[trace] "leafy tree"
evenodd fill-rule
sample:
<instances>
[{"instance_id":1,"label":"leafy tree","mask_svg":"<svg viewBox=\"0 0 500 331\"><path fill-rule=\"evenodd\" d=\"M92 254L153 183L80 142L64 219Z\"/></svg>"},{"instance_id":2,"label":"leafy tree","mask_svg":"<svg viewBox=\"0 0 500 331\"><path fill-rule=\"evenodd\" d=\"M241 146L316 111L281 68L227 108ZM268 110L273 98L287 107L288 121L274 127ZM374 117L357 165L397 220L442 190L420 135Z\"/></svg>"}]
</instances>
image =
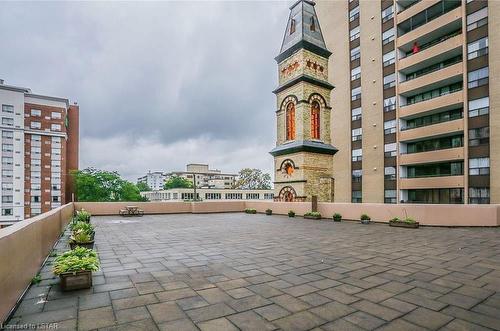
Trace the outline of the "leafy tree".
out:
<instances>
[{"instance_id":1,"label":"leafy tree","mask_svg":"<svg viewBox=\"0 0 500 331\"><path fill-rule=\"evenodd\" d=\"M148 201L140 195L138 187L134 184L121 178L119 174L115 171L112 172L100 170L93 168L85 168L87 169L75 171L73 174L75 180L76 192L79 201L105 202L114 201Z\"/></svg>"},{"instance_id":2,"label":"leafy tree","mask_svg":"<svg viewBox=\"0 0 500 331\"><path fill-rule=\"evenodd\" d=\"M235 184L233 188L242 189L271 189L271 178L270 174L266 173L259 169L243 168L245 169L240 170L238 175L238 179Z\"/></svg>"},{"instance_id":3,"label":"leafy tree","mask_svg":"<svg viewBox=\"0 0 500 331\"><path fill-rule=\"evenodd\" d=\"M189 180L183 177L177 176L172 176L165 182L164 187L165 190L176 188L191 188L193 187L193 183Z\"/></svg>"},{"instance_id":4,"label":"leafy tree","mask_svg":"<svg viewBox=\"0 0 500 331\"><path fill-rule=\"evenodd\" d=\"M140 192L152 191L152 190L146 183L142 182L138 182L136 185Z\"/></svg>"}]
</instances>

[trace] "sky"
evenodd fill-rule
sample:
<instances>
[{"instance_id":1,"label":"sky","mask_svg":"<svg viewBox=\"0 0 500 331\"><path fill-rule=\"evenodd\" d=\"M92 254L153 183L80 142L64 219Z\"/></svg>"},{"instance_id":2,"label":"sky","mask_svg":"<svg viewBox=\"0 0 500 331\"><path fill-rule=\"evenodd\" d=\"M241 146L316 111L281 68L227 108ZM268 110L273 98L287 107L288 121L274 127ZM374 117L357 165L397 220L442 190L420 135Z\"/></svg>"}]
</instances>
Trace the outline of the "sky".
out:
<instances>
[{"instance_id":1,"label":"sky","mask_svg":"<svg viewBox=\"0 0 500 331\"><path fill-rule=\"evenodd\" d=\"M33 93L64 97L80 105L80 168L91 167L118 171L123 177L134 181L149 170L184 170L186 163L206 163L225 172L235 172L247 167L262 169L272 174L273 162L268 152L274 147L276 138L275 112L276 100L272 90L277 87L277 65L274 58L279 52L291 1L232 2L0 2L0 77L7 84L31 88Z\"/></svg>"}]
</instances>

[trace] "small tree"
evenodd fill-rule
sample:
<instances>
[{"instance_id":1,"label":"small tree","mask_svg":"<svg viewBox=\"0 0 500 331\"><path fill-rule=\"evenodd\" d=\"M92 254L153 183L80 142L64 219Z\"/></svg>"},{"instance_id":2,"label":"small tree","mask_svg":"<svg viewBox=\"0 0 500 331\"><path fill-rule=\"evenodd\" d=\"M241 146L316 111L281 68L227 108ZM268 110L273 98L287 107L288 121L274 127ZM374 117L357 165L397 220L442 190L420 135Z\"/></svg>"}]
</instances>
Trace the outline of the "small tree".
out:
<instances>
[{"instance_id":1,"label":"small tree","mask_svg":"<svg viewBox=\"0 0 500 331\"><path fill-rule=\"evenodd\" d=\"M189 180L183 177L177 176L172 176L165 182L164 187L165 190L176 188L193 188L193 183Z\"/></svg>"},{"instance_id":2,"label":"small tree","mask_svg":"<svg viewBox=\"0 0 500 331\"><path fill-rule=\"evenodd\" d=\"M152 191L152 190L146 183L142 182L138 182L136 185L140 192Z\"/></svg>"},{"instance_id":3,"label":"small tree","mask_svg":"<svg viewBox=\"0 0 500 331\"><path fill-rule=\"evenodd\" d=\"M233 188L240 189L271 189L271 177L268 173L264 173L262 170L258 169L245 168L240 171L238 175L238 179Z\"/></svg>"}]
</instances>

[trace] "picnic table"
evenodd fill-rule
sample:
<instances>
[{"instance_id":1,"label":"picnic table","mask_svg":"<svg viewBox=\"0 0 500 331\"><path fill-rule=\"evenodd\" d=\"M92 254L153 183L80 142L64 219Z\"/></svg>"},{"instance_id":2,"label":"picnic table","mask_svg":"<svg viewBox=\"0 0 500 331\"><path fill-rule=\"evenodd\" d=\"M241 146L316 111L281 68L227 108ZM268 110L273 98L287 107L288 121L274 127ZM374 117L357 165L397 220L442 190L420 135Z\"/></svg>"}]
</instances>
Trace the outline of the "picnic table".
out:
<instances>
[{"instance_id":1,"label":"picnic table","mask_svg":"<svg viewBox=\"0 0 500 331\"><path fill-rule=\"evenodd\" d=\"M125 206L125 209L121 209L118 213L122 216L142 216L144 215L144 211L138 208L140 207L137 206Z\"/></svg>"}]
</instances>

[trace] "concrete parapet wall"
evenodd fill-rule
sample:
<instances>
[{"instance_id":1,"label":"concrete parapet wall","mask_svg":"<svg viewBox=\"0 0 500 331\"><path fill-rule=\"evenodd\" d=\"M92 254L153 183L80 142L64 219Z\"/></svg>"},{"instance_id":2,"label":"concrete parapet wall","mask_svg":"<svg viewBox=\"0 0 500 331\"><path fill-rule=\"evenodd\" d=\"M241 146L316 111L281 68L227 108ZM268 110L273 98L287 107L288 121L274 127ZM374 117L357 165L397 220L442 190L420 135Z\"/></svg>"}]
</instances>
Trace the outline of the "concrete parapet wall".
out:
<instances>
[{"instance_id":1,"label":"concrete parapet wall","mask_svg":"<svg viewBox=\"0 0 500 331\"><path fill-rule=\"evenodd\" d=\"M31 282L32 278L36 275L42 263L49 254L64 228L69 222L73 213L73 204L70 203L40 215L17 223L6 228L0 230L0 325L7 318L9 313Z\"/></svg>"}]
</instances>

